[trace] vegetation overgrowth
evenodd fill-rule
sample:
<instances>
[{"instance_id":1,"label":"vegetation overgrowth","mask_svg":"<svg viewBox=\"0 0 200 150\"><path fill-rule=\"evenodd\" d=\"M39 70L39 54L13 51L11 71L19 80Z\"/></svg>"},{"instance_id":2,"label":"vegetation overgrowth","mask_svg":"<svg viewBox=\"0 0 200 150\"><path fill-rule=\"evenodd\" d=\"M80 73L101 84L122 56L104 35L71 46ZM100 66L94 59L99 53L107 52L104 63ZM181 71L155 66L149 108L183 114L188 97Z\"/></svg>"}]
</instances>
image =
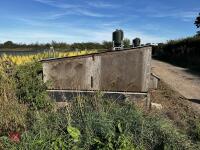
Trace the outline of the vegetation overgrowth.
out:
<instances>
[{"instance_id":1,"label":"vegetation overgrowth","mask_svg":"<svg viewBox=\"0 0 200 150\"><path fill-rule=\"evenodd\" d=\"M58 108L53 100L51 100L46 91L48 83L43 83L42 78L42 71L41 64L35 61L18 64L4 59L1 59L0 72L0 143L0 149L17 149L15 150L32 149L53 149L57 150L61 149L65 150L66 149L88 149L117 150L151 149L158 150L175 149L189 149L194 150L200 148L199 140L200 138L200 124L198 120L194 122L194 126L190 136L181 130L168 119L158 113L151 112L146 113L139 109L129 100L123 101L117 101L114 99L108 99L104 98L101 92L93 96L78 96L68 103L66 107L62 108Z\"/></svg>"},{"instance_id":2,"label":"vegetation overgrowth","mask_svg":"<svg viewBox=\"0 0 200 150\"><path fill-rule=\"evenodd\" d=\"M17 99L16 93L16 89L15 82L13 76L12 69L10 65L2 62L1 60L0 63L0 136L4 135L7 132L13 130L17 130L25 127L25 122L26 118L25 115L27 112L27 107L24 105L19 103Z\"/></svg>"},{"instance_id":3,"label":"vegetation overgrowth","mask_svg":"<svg viewBox=\"0 0 200 150\"><path fill-rule=\"evenodd\" d=\"M28 121L31 124L27 130L22 133L20 143L11 142L6 136L1 136L2 144L7 149L59 149L108 149L112 150L119 149L124 150L131 149L179 149L183 150L194 149L199 149L198 144L193 143L187 136L183 134L169 121L158 115L152 116L147 115L136 109L132 103L121 103L111 100L104 99L98 94L94 97L76 97L67 107L55 112L51 111L46 112L42 111L30 111Z\"/></svg>"}]
</instances>

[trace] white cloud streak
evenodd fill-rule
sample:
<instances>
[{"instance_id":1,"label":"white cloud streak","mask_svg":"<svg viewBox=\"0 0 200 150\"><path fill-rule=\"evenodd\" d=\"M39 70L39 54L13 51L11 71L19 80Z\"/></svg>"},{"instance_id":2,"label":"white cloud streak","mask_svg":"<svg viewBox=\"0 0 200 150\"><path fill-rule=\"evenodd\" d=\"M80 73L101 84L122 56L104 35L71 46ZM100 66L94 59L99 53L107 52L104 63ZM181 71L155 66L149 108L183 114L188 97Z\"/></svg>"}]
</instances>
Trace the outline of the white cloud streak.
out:
<instances>
[{"instance_id":1,"label":"white cloud streak","mask_svg":"<svg viewBox=\"0 0 200 150\"><path fill-rule=\"evenodd\" d=\"M199 10L195 9L190 10L186 10L178 9L172 6L168 6L161 5L157 6L147 6L143 8L137 8L135 11L141 14L143 14L149 17L160 18L168 18L179 19L183 21L190 21L194 19L197 15Z\"/></svg>"},{"instance_id":2,"label":"white cloud streak","mask_svg":"<svg viewBox=\"0 0 200 150\"><path fill-rule=\"evenodd\" d=\"M162 13L163 12L152 15L152 17L163 18L168 17L175 18L179 18L183 20L187 19L188 20L194 19L195 17L198 13L197 11L174 11L176 12L172 12L164 13L166 12Z\"/></svg>"},{"instance_id":3,"label":"white cloud streak","mask_svg":"<svg viewBox=\"0 0 200 150\"><path fill-rule=\"evenodd\" d=\"M155 35L157 34L150 33L147 30L149 30L159 31L161 27L150 24L139 29L134 28L126 28L125 23L129 24L132 19L122 23L125 25L120 25L120 21L124 19L124 18L116 20L112 19L108 19L111 21L105 21L106 19L101 23L93 21L93 19L86 25L87 27L82 26L82 22L78 23L72 22L69 23L57 22L53 19L61 18L68 15L74 15L91 17L102 18L98 20L103 20L103 18L108 17L113 17L113 16L95 11L92 11L91 7L106 8L117 6L108 3L98 2L100 3L88 2L87 7L79 5L63 3L55 0L33 0L35 1L52 7L58 8L55 12L47 13L43 15L39 15L38 14L39 18L31 18L27 19L23 18L15 17L16 18L23 23L30 25L28 29L17 29L17 28L13 31L5 32L0 30L0 41L12 40L16 42L20 42L23 41L27 43L31 41L36 42L36 41L45 42L49 42L52 40L61 41L70 43L75 42L88 42L86 41L99 42L105 40L112 40L112 33L116 28L120 28L125 29L125 37L132 39L136 37L140 37L144 43L151 43L164 42L168 39L170 39L170 37ZM188 21L192 19L196 15L196 11L187 11L177 10L173 8L169 7L161 7L157 9L152 7L145 8L134 10L140 14L137 15L142 15L144 14L149 17L162 18L168 17L173 18L179 18L184 21ZM148 29L146 30L145 32L144 28Z\"/></svg>"},{"instance_id":4,"label":"white cloud streak","mask_svg":"<svg viewBox=\"0 0 200 150\"><path fill-rule=\"evenodd\" d=\"M84 9L76 9L74 12L74 14L77 14L91 17L103 18L106 17L113 17L111 15L103 14L94 12Z\"/></svg>"},{"instance_id":5,"label":"white cloud streak","mask_svg":"<svg viewBox=\"0 0 200 150\"><path fill-rule=\"evenodd\" d=\"M119 6L115 4L106 3L101 1L91 1L87 2L88 5L93 7L100 8L118 8Z\"/></svg>"},{"instance_id":6,"label":"white cloud streak","mask_svg":"<svg viewBox=\"0 0 200 150\"><path fill-rule=\"evenodd\" d=\"M49 0L33 0L37 2L38 2L54 7L61 9L63 11L62 13L58 13L54 14L53 15L48 17L50 19L57 19L67 15L78 15L90 17L95 17L99 18L106 17L112 17L111 15L100 13L92 11L87 7L82 5L78 5L65 3L61 3L57 1ZM101 7L106 7L111 6L111 5L104 3L100 2L99 5ZM91 3L90 2L91 7L93 4L93 7L97 7L97 4Z\"/></svg>"},{"instance_id":7,"label":"white cloud streak","mask_svg":"<svg viewBox=\"0 0 200 150\"><path fill-rule=\"evenodd\" d=\"M53 0L34 0L34 1L42 3L50 6L64 9L74 8L78 8L82 6L79 5L76 5L64 3L58 3L57 1Z\"/></svg>"}]
</instances>

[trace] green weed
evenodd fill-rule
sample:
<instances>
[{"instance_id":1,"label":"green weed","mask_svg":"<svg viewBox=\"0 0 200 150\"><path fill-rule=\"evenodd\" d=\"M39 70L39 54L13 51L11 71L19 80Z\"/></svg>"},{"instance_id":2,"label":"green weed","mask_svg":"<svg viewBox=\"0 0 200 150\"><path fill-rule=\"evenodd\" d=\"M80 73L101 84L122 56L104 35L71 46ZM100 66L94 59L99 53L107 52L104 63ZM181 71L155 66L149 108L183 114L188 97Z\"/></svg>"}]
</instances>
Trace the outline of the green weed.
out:
<instances>
[{"instance_id":1,"label":"green weed","mask_svg":"<svg viewBox=\"0 0 200 150\"><path fill-rule=\"evenodd\" d=\"M40 63L36 62L32 63L28 63L24 65L17 66L16 69L15 74L16 90L16 94L20 102L27 104L32 108L35 109L47 109L51 106L50 99L46 91L47 89L47 87L45 83L43 83L42 76L42 67Z\"/></svg>"}]
</instances>

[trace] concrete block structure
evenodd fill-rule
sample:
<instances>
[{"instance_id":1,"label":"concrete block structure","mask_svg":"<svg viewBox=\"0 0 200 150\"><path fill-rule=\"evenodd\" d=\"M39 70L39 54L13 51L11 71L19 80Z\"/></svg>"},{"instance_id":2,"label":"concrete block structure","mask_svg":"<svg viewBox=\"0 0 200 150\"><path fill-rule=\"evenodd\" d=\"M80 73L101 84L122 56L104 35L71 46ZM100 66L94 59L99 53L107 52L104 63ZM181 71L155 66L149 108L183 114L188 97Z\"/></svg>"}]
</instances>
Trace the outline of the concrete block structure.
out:
<instances>
[{"instance_id":1,"label":"concrete block structure","mask_svg":"<svg viewBox=\"0 0 200 150\"><path fill-rule=\"evenodd\" d=\"M88 55L71 57L57 58L42 60L44 80L45 82L50 81L49 90L65 90L88 91L99 91L126 92L130 92L147 93L150 87L151 65L151 54L152 48L147 46L148 47L140 47L115 51L108 51L99 53L89 54Z\"/></svg>"}]
</instances>

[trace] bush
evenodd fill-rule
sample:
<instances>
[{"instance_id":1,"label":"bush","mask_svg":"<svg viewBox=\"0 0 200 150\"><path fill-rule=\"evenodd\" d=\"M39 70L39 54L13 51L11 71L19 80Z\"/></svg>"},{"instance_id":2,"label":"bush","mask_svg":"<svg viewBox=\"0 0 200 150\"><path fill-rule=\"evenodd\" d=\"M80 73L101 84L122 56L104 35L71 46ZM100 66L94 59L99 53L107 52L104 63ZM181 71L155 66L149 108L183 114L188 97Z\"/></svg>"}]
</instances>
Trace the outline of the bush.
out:
<instances>
[{"instance_id":1,"label":"bush","mask_svg":"<svg viewBox=\"0 0 200 150\"><path fill-rule=\"evenodd\" d=\"M6 132L12 131L16 131L25 128L26 117L26 113L27 109L25 105L19 104L17 98L15 94L16 89L15 88L15 83L13 78L11 74L10 73L11 70L10 65L9 65L5 63L1 62L0 67L0 135L4 135L8 133ZM9 69L10 71L7 70Z\"/></svg>"},{"instance_id":2,"label":"bush","mask_svg":"<svg viewBox=\"0 0 200 150\"><path fill-rule=\"evenodd\" d=\"M47 88L46 84L43 82L42 77L42 67L40 63L39 62L36 62L32 63L28 63L24 65L18 66L15 73L16 87L16 94L20 102L27 104L32 108L35 109L44 109L49 108L50 105L51 107L51 103L49 98L47 92L46 93Z\"/></svg>"}]
</instances>

